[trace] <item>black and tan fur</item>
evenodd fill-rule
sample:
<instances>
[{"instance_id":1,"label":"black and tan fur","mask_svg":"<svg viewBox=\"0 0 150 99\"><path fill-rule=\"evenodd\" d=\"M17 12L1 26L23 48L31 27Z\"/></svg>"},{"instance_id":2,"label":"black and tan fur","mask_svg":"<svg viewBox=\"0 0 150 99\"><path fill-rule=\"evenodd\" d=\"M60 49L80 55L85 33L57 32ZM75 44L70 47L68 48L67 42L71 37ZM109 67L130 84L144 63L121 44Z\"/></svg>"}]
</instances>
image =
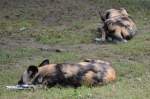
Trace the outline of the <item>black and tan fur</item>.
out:
<instances>
[{"instance_id":1,"label":"black and tan fur","mask_svg":"<svg viewBox=\"0 0 150 99\"><path fill-rule=\"evenodd\" d=\"M128 42L126 41L129 40L136 34L136 26L134 22L129 16L126 10L122 8L122 9L119 10L115 9L111 9L106 11L103 15L101 13L100 16L101 14L101 19L103 22L103 27L101 27L99 32L101 32L102 36L102 40L105 41L105 39L109 38L110 36L113 39L124 42Z\"/></svg>"},{"instance_id":2,"label":"black and tan fur","mask_svg":"<svg viewBox=\"0 0 150 99\"><path fill-rule=\"evenodd\" d=\"M121 8L119 9L109 9L104 12L105 13L99 12L102 22L103 21L104 22L108 19L112 18L116 18L124 16L127 17L129 16L125 8Z\"/></svg>"},{"instance_id":3,"label":"black and tan fur","mask_svg":"<svg viewBox=\"0 0 150 99\"><path fill-rule=\"evenodd\" d=\"M42 66L38 67L34 66L30 66L28 68L23 74L21 78L18 83L19 84L33 84L35 85L40 84L45 85L51 87L57 84L65 86L72 86L77 87L83 85L87 85L89 86L94 85L98 85L110 82L116 79L116 74L114 69L112 68L110 63L100 60L88 60L73 64L66 63L58 64L45 64ZM30 75L32 74L35 76L31 77ZM34 71L33 69L30 70L31 67L33 68L34 67ZM29 75L29 70L31 73Z\"/></svg>"}]
</instances>

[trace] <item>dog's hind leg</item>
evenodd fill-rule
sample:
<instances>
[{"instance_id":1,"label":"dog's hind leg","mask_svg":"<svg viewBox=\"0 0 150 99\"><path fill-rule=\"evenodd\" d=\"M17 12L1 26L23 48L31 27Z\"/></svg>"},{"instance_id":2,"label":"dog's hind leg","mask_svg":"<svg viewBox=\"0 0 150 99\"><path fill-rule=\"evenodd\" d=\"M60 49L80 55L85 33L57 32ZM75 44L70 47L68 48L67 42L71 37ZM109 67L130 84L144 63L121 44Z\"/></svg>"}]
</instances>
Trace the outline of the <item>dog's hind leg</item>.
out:
<instances>
[{"instance_id":1,"label":"dog's hind leg","mask_svg":"<svg viewBox=\"0 0 150 99\"><path fill-rule=\"evenodd\" d=\"M122 42L126 43L128 41L124 39L121 33L122 31L120 28L120 27L116 29L115 30L112 38L114 38L113 41L114 39L119 41Z\"/></svg>"}]
</instances>

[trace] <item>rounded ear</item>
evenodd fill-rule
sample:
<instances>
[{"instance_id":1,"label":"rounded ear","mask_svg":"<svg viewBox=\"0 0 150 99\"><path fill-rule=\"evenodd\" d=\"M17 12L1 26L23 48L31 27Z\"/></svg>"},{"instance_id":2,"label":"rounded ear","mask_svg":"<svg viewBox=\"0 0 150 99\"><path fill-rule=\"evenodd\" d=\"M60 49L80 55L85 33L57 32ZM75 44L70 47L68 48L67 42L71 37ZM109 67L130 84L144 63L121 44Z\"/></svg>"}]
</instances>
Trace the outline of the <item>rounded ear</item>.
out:
<instances>
[{"instance_id":1,"label":"rounded ear","mask_svg":"<svg viewBox=\"0 0 150 99\"><path fill-rule=\"evenodd\" d=\"M49 61L50 60L46 59L37 67L39 67L49 64Z\"/></svg>"},{"instance_id":2,"label":"rounded ear","mask_svg":"<svg viewBox=\"0 0 150 99\"><path fill-rule=\"evenodd\" d=\"M124 8L120 8L121 13L124 15L128 16L127 10Z\"/></svg>"},{"instance_id":3,"label":"rounded ear","mask_svg":"<svg viewBox=\"0 0 150 99\"><path fill-rule=\"evenodd\" d=\"M37 72L38 74L38 67L37 67L33 65L32 65L28 67L27 72L32 79Z\"/></svg>"}]
</instances>

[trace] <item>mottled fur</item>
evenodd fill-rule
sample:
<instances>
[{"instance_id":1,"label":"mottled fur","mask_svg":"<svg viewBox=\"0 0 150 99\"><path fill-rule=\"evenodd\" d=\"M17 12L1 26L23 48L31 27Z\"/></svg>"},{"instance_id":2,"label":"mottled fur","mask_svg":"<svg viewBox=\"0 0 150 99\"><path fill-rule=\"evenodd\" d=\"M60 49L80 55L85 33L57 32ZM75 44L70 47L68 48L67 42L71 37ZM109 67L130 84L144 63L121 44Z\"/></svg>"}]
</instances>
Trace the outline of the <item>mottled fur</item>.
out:
<instances>
[{"instance_id":1,"label":"mottled fur","mask_svg":"<svg viewBox=\"0 0 150 99\"><path fill-rule=\"evenodd\" d=\"M29 75L28 72L25 71L19 82L19 84L40 84L45 85L51 87L57 84L59 84L65 86L72 86L77 87L81 85L97 85L107 83L112 81L116 79L116 74L114 69L112 68L110 63L100 60L92 60L88 59L88 60L74 64L65 63L59 64L44 64L43 66L39 67L34 66L35 70L37 67L38 71L34 76L34 77L27 76ZM21 79L28 78L28 80L27 81ZM29 66L28 70L30 68ZM33 71L34 73L34 70Z\"/></svg>"},{"instance_id":2,"label":"mottled fur","mask_svg":"<svg viewBox=\"0 0 150 99\"><path fill-rule=\"evenodd\" d=\"M129 16L125 8L122 8L118 9L109 9L104 12L105 13L99 12L102 22L103 21L104 23L107 19L120 17L124 16L128 17Z\"/></svg>"},{"instance_id":3,"label":"mottled fur","mask_svg":"<svg viewBox=\"0 0 150 99\"><path fill-rule=\"evenodd\" d=\"M98 32L101 32L102 36L102 40L105 41L105 39L108 39L109 37L113 39L112 40L122 41L123 42L127 42L127 40L130 40L136 33L136 26L132 19L128 16L128 14L126 10L122 8L122 10L113 9L107 10L102 16L101 14L101 18L102 20L104 25L102 25L104 26L99 29L102 30Z\"/></svg>"}]
</instances>

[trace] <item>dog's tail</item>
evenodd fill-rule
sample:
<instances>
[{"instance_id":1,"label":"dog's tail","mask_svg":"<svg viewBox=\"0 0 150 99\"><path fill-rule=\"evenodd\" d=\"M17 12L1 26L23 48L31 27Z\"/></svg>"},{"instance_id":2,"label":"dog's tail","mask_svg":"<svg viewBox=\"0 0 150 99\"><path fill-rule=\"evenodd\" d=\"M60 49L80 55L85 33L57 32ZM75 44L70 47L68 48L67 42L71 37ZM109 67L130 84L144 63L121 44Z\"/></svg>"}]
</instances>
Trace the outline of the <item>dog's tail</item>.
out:
<instances>
[{"instance_id":1,"label":"dog's tail","mask_svg":"<svg viewBox=\"0 0 150 99\"><path fill-rule=\"evenodd\" d=\"M116 80L116 71L111 67L109 67L106 74L104 78L104 83L106 83Z\"/></svg>"}]
</instances>

